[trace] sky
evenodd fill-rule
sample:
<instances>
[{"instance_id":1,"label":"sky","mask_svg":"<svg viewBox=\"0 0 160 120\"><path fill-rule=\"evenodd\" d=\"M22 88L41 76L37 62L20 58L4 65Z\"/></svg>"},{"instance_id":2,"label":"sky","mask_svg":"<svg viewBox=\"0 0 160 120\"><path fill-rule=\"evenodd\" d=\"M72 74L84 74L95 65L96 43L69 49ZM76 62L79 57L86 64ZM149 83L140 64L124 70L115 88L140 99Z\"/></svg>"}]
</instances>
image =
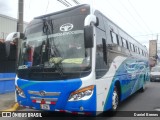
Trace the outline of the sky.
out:
<instances>
[{"instance_id":1,"label":"sky","mask_svg":"<svg viewBox=\"0 0 160 120\"><path fill-rule=\"evenodd\" d=\"M160 7L160 0L78 0L79 2L84 3L93 4L94 8L99 10L110 19L129 34L133 37L138 41L148 47L149 43L149 40L151 40L159 38L158 35L160 35L160 13L159 15ZM24 0L24 21L28 22L32 20L34 17L64 9L66 8L65 6L60 3L56 0ZM0 14L2 14L17 18L18 4L18 0L0 0ZM69 0L67 1L71 1L73 0Z\"/></svg>"}]
</instances>

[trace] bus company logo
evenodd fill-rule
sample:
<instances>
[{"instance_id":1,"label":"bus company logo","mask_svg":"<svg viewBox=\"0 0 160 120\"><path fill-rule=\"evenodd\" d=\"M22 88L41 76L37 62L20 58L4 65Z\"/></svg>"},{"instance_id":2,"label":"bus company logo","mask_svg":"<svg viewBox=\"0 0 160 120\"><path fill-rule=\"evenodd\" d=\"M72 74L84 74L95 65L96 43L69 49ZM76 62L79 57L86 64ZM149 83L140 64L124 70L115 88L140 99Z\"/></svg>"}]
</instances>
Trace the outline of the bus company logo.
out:
<instances>
[{"instance_id":1,"label":"bus company logo","mask_svg":"<svg viewBox=\"0 0 160 120\"><path fill-rule=\"evenodd\" d=\"M42 96L45 96L46 94L46 92L45 91L41 91L38 93Z\"/></svg>"},{"instance_id":2,"label":"bus company logo","mask_svg":"<svg viewBox=\"0 0 160 120\"><path fill-rule=\"evenodd\" d=\"M2 117L12 117L11 114L11 112L2 112Z\"/></svg>"},{"instance_id":3,"label":"bus company logo","mask_svg":"<svg viewBox=\"0 0 160 120\"><path fill-rule=\"evenodd\" d=\"M60 31L64 31L64 32L72 30L74 26L72 25L74 24L69 23L65 23L67 24L63 24L60 28Z\"/></svg>"}]
</instances>

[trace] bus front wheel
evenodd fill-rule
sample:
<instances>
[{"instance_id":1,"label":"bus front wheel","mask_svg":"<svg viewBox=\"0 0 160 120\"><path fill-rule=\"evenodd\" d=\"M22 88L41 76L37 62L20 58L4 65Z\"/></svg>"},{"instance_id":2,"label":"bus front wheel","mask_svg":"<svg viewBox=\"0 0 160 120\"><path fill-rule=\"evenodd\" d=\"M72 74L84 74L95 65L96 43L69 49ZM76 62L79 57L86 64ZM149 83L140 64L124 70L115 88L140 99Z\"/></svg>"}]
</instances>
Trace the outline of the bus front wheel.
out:
<instances>
[{"instance_id":1,"label":"bus front wheel","mask_svg":"<svg viewBox=\"0 0 160 120\"><path fill-rule=\"evenodd\" d=\"M116 86L115 85L114 90L112 96L112 111L116 111L118 107L119 103L119 96L118 91Z\"/></svg>"},{"instance_id":2,"label":"bus front wheel","mask_svg":"<svg viewBox=\"0 0 160 120\"><path fill-rule=\"evenodd\" d=\"M140 87L140 92L144 92L146 87L145 88L145 84L144 82L141 88Z\"/></svg>"}]
</instances>

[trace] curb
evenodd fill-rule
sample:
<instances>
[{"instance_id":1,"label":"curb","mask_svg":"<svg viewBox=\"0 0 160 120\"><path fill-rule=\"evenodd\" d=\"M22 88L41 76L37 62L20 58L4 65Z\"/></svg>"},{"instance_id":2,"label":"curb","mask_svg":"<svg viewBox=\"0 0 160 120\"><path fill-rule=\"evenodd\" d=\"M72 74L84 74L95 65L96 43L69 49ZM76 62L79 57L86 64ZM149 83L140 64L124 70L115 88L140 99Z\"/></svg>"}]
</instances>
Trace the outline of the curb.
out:
<instances>
[{"instance_id":1,"label":"curb","mask_svg":"<svg viewBox=\"0 0 160 120\"><path fill-rule=\"evenodd\" d=\"M20 107L18 103L16 103L10 108L5 110L1 110L4 111L17 111Z\"/></svg>"}]
</instances>

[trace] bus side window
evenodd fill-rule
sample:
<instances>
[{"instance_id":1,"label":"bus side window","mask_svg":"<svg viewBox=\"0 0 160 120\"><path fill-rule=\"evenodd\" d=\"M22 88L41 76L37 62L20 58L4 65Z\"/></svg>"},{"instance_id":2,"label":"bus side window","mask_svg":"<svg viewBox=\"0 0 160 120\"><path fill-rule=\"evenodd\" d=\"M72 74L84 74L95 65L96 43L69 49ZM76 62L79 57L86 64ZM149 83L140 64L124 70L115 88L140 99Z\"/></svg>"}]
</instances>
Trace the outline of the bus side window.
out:
<instances>
[{"instance_id":1,"label":"bus side window","mask_svg":"<svg viewBox=\"0 0 160 120\"><path fill-rule=\"evenodd\" d=\"M133 43L133 52L135 52L135 45Z\"/></svg>"},{"instance_id":2,"label":"bus side window","mask_svg":"<svg viewBox=\"0 0 160 120\"><path fill-rule=\"evenodd\" d=\"M131 42L131 49L134 53L135 51L134 46Z\"/></svg>"},{"instance_id":3,"label":"bus side window","mask_svg":"<svg viewBox=\"0 0 160 120\"><path fill-rule=\"evenodd\" d=\"M143 52L141 48L141 55L143 55Z\"/></svg>"},{"instance_id":4,"label":"bus side window","mask_svg":"<svg viewBox=\"0 0 160 120\"><path fill-rule=\"evenodd\" d=\"M123 47L126 48L127 48L126 41L126 40L122 38Z\"/></svg>"},{"instance_id":5,"label":"bus side window","mask_svg":"<svg viewBox=\"0 0 160 120\"><path fill-rule=\"evenodd\" d=\"M122 46L123 46L123 43L122 38L123 37L119 36L119 45Z\"/></svg>"},{"instance_id":6,"label":"bus side window","mask_svg":"<svg viewBox=\"0 0 160 120\"><path fill-rule=\"evenodd\" d=\"M130 50L129 48L130 52L132 50L131 45L131 43L129 43Z\"/></svg>"},{"instance_id":7,"label":"bus side window","mask_svg":"<svg viewBox=\"0 0 160 120\"><path fill-rule=\"evenodd\" d=\"M138 47L136 45L136 52L138 55Z\"/></svg>"},{"instance_id":8,"label":"bus side window","mask_svg":"<svg viewBox=\"0 0 160 120\"><path fill-rule=\"evenodd\" d=\"M135 49L135 53L137 53L137 46L134 46Z\"/></svg>"},{"instance_id":9,"label":"bus side window","mask_svg":"<svg viewBox=\"0 0 160 120\"><path fill-rule=\"evenodd\" d=\"M122 42L119 36L120 35L116 35L117 39L117 42L119 46L122 46Z\"/></svg>"},{"instance_id":10,"label":"bus side window","mask_svg":"<svg viewBox=\"0 0 160 120\"><path fill-rule=\"evenodd\" d=\"M140 49L138 47L138 54L140 54Z\"/></svg>"},{"instance_id":11,"label":"bus side window","mask_svg":"<svg viewBox=\"0 0 160 120\"><path fill-rule=\"evenodd\" d=\"M129 44L127 40L126 43L127 49L129 49Z\"/></svg>"},{"instance_id":12,"label":"bus side window","mask_svg":"<svg viewBox=\"0 0 160 120\"><path fill-rule=\"evenodd\" d=\"M142 56L144 56L144 53L142 49Z\"/></svg>"},{"instance_id":13,"label":"bus side window","mask_svg":"<svg viewBox=\"0 0 160 120\"><path fill-rule=\"evenodd\" d=\"M114 44L117 44L117 37L115 33L111 31L110 33L111 35L111 39Z\"/></svg>"}]
</instances>

